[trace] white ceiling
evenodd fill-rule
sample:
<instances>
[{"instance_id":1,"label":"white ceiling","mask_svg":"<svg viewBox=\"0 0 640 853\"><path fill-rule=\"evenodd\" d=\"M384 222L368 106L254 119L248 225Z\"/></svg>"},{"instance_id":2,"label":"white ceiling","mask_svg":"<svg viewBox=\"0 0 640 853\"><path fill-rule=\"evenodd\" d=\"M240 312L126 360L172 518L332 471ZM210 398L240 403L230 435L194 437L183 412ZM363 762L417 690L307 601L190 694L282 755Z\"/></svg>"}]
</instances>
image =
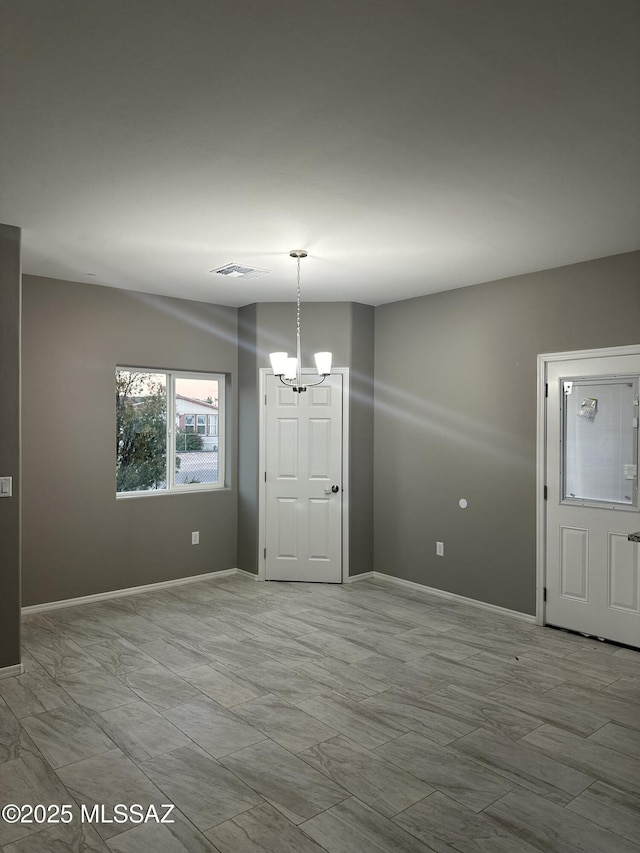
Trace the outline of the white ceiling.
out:
<instances>
[{"instance_id":1,"label":"white ceiling","mask_svg":"<svg viewBox=\"0 0 640 853\"><path fill-rule=\"evenodd\" d=\"M287 251L301 246L310 252L302 271L303 299L352 300L376 304L640 248L640 4L635 0L192 0L5 0L2 9L0 136L0 221L23 227L24 272L232 305L294 298L296 268ZM257 280L223 278L208 271L231 262L267 267L273 274Z\"/></svg>"}]
</instances>

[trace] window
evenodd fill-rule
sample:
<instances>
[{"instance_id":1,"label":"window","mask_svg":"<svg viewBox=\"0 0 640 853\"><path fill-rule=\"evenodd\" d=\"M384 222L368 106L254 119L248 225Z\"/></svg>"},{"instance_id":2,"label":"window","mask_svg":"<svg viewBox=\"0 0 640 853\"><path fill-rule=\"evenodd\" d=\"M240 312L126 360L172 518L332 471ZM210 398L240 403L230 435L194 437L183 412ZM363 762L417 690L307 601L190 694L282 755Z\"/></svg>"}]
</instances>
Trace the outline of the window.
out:
<instances>
[{"instance_id":1,"label":"window","mask_svg":"<svg viewBox=\"0 0 640 853\"><path fill-rule=\"evenodd\" d=\"M637 482L637 412L638 384L637 377L625 377L563 380L563 502L592 502L594 506L615 504L638 507Z\"/></svg>"},{"instance_id":2,"label":"window","mask_svg":"<svg viewBox=\"0 0 640 853\"><path fill-rule=\"evenodd\" d=\"M224 486L224 436L219 434L219 424L224 424L224 376L220 374L195 374L117 367L116 372L116 492L118 496L129 496L133 494L190 491L218 488Z\"/></svg>"}]
</instances>

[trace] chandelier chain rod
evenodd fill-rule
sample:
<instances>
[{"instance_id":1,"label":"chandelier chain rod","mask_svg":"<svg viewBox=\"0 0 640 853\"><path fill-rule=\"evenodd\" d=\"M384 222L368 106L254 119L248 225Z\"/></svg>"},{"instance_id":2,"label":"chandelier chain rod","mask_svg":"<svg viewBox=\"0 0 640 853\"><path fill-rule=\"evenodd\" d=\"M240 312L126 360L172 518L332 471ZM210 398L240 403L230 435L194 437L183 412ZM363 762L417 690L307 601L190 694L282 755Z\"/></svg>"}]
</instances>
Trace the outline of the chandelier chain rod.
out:
<instances>
[{"instance_id":1,"label":"chandelier chain rod","mask_svg":"<svg viewBox=\"0 0 640 853\"><path fill-rule=\"evenodd\" d=\"M290 387L296 392L304 392L309 387L323 383L331 373L331 352L316 353L315 357L318 373L321 378L317 382L303 383L302 378L301 321L301 259L307 257L307 253L304 249L293 250L289 253L290 257L295 258L297 263L296 316L296 358L289 358L286 352L271 353L270 355L273 371L283 385ZM295 361L295 367L291 364Z\"/></svg>"}]
</instances>

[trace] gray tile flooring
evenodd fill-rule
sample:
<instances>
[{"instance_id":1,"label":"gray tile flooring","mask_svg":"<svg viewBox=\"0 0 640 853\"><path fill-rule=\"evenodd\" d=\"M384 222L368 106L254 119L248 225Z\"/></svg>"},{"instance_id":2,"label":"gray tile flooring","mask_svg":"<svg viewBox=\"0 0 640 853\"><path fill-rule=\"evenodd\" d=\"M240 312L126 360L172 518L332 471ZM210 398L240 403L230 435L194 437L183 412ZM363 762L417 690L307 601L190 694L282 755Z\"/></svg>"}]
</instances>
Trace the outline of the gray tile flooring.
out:
<instances>
[{"instance_id":1,"label":"gray tile flooring","mask_svg":"<svg viewBox=\"0 0 640 853\"><path fill-rule=\"evenodd\" d=\"M2 853L148 853L426 853L640 853L640 654L428 595L369 580L349 585L261 584L236 576L29 616L24 619L24 675L0 680L0 804L70 804L72 823L0 823ZM104 803L107 817L114 804L175 805L172 824L82 821L83 811Z\"/></svg>"}]
</instances>

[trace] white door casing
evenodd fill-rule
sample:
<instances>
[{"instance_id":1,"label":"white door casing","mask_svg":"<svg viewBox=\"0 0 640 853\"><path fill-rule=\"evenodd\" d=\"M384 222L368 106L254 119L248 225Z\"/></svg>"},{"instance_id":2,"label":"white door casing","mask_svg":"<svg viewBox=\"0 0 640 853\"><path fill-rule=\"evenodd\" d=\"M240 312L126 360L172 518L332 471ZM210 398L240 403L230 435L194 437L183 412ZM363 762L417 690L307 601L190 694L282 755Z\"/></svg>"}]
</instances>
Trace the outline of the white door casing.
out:
<instances>
[{"instance_id":1,"label":"white door casing","mask_svg":"<svg viewBox=\"0 0 640 853\"><path fill-rule=\"evenodd\" d=\"M261 492L262 559L259 573L262 579L319 582L342 582L343 575L346 493L344 447L344 399L345 371L335 370L325 382L302 393L296 393L267 371L261 372L261 387L264 403L261 421L260 459L264 474ZM312 383L315 375L309 374Z\"/></svg>"},{"instance_id":2,"label":"white door casing","mask_svg":"<svg viewBox=\"0 0 640 853\"><path fill-rule=\"evenodd\" d=\"M627 540L628 534L640 530L640 515L637 498L638 422L637 390L640 373L640 348L620 348L616 350L561 354L543 357L541 374L547 386L546 405L539 426L545 429L543 476L548 500L539 503L539 567L543 572L547 598L539 621L633 646L640 647L640 545ZM583 418L582 404L595 398L597 409Z\"/></svg>"}]
</instances>

